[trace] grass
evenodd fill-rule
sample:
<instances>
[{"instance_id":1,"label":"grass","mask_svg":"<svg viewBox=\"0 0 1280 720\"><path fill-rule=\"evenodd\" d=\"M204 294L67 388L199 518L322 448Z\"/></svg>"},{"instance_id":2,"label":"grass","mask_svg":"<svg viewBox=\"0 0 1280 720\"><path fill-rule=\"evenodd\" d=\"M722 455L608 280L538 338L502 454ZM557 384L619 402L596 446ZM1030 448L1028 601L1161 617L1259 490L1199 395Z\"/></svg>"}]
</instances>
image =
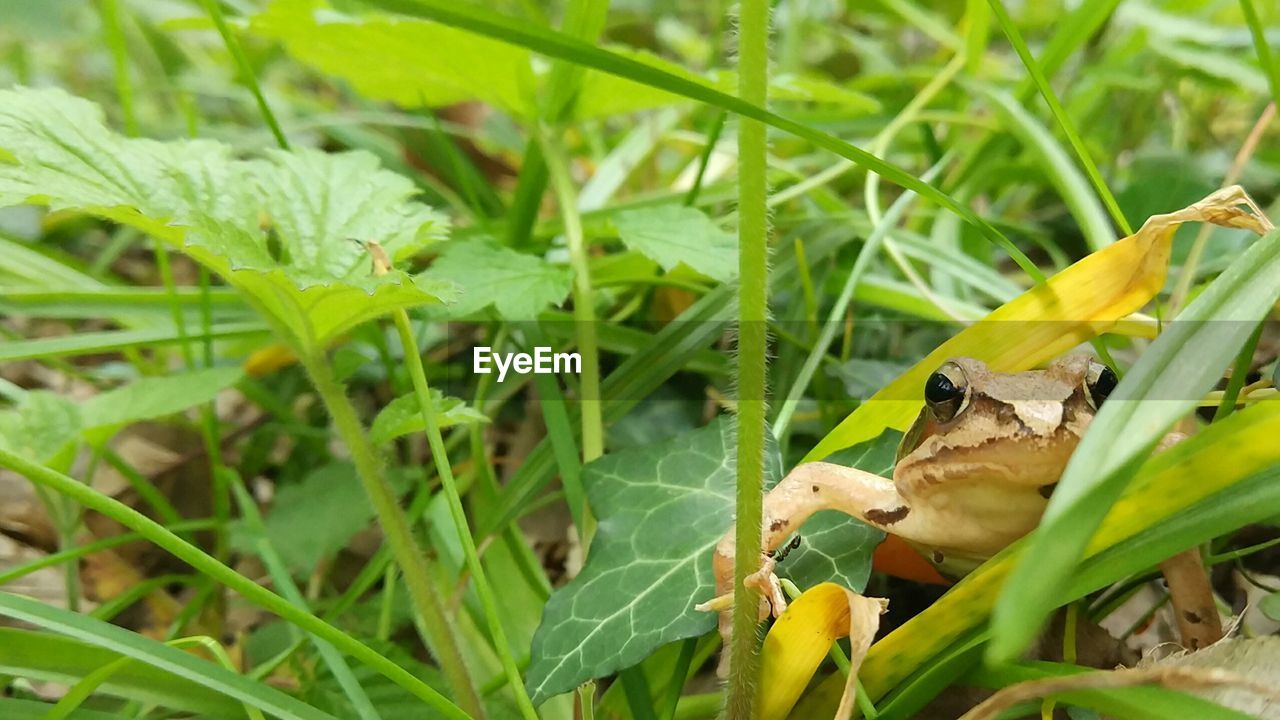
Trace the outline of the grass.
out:
<instances>
[{"instance_id":1,"label":"grass","mask_svg":"<svg viewBox=\"0 0 1280 720\"><path fill-rule=\"evenodd\" d=\"M1275 573L1261 521L1280 512L1267 480L1280 464L1262 435L1274 425L1277 238L1216 229L1174 236L1160 281L1135 306L1140 322L1079 331L1059 307L984 337L973 323L1082 258L1098 256L1147 220L1238 181L1274 216L1280 170L1267 104L1280 98L1280 65L1266 39L1280 17L1269 3L954 3L687 2L365 0L355 4L316 0L187 1L162 11L128 0L20 5L0 11L0 86L57 87L102 107L104 122L52 94L12 91L0 106L0 489L19 488L34 509L0 526L22 559L0 555L0 586L0 613L36 629L0 629L0 717L42 707L53 717L396 717L651 718L754 717L760 690L756 593L741 584L754 562L739 564L730 677L717 684L712 617L688 609L710 595L707 546L736 519L736 557L758 558L762 492L781 470L914 416L919 391L912 366L961 331L971 353L1020 352L1011 365L1089 341L1139 403L1106 405L1039 532L988 563L873 646L860 675L859 713L907 719L954 684L1002 688L1078 675L1075 664L1013 662L1051 611L1082 599L1080 622L1160 613L1138 593L1161 558L1195 544L1257 576ZM1237 714L1165 687L1062 692L1044 704L1171 719L1194 703L1210 718ZM827 574L784 579L797 593L831 576L913 609L923 589L871 570L871 545L846 540ZM471 347L531 352L538 346L580 354L580 372L497 376L473 373ZM245 368L221 391L177 387L156 414L138 396L99 419L91 399L141 382ZM1178 458L1216 470L1212 482L1194 484L1149 449L1174 422L1194 431ZM823 667L795 716L827 717L842 672ZM734 416L731 442L714 457L702 429L719 416ZM806 532L800 552L827 553L823 531ZM895 393L892 413L863 402L884 387ZM1101 292L1101 275L1078 276L1073 293ZM1129 516L1135 498L1151 499L1149 513Z\"/></svg>"}]
</instances>

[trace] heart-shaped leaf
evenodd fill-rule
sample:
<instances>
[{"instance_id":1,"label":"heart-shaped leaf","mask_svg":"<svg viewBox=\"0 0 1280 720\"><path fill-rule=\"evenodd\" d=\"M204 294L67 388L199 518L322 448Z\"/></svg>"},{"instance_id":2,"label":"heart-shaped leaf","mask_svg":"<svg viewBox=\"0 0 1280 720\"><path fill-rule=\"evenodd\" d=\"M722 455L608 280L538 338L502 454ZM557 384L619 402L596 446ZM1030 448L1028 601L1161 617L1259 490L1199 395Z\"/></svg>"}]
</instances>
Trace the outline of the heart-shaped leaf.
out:
<instances>
[{"instance_id":1,"label":"heart-shaped leaf","mask_svg":"<svg viewBox=\"0 0 1280 720\"><path fill-rule=\"evenodd\" d=\"M734 501L733 426L724 419L664 442L610 454L584 467L582 480L599 523L584 569L571 583L551 595L535 638L527 682L535 702L571 689L588 678L603 676L638 663L663 644L709 632L716 624L715 614L695 610L693 606L713 595L711 552L731 523ZM778 572L805 588L832 579L859 590L866 584L872 550L883 534L838 513L823 512L801 528L802 544L778 566ZM885 467L883 446L897 444L891 436L851 451L840 459L866 462L870 471ZM780 478L780 461L775 450L770 452L765 481L771 485Z\"/></svg>"}]
</instances>

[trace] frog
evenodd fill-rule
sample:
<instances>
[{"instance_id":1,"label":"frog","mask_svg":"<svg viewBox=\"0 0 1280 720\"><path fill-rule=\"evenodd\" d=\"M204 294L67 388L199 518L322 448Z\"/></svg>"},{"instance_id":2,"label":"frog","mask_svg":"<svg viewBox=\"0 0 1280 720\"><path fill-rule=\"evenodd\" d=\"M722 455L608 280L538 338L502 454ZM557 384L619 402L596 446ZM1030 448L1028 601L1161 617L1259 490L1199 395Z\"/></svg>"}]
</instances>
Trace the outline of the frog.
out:
<instances>
[{"instance_id":1,"label":"frog","mask_svg":"<svg viewBox=\"0 0 1280 720\"><path fill-rule=\"evenodd\" d=\"M958 357L947 360L928 376L923 386L924 406L900 442L891 478L828 462L807 462L796 467L764 496L762 566L745 581L762 592L762 615L784 613L788 603L775 573L776 551L815 511L835 509L909 543L947 577L962 576L1036 527L1071 456L1096 413L1118 383L1114 370L1086 354L1071 354L1055 360L1043 368L1017 372L998 372L977 358ZM1192 548L1161 565L1170 584L1184 645L1201 646L1222 636L1218 617L1198 551ZM734 531L732 527L717 544L713 562L717 598L698 607L721 612L720 633L728 640L734 561ZM1183 439L1173 432L1158 446L1163 449Z\"/></svg>"}]
</instances>

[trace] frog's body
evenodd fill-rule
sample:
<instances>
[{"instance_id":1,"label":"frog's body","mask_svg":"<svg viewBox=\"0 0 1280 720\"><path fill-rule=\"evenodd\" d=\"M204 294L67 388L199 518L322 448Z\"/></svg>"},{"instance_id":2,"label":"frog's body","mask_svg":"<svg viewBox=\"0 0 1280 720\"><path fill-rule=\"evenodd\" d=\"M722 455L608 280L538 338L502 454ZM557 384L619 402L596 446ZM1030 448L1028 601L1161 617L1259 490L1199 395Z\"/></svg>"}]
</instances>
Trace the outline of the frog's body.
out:
<instances>
[{"instance_id":1,"label":"frog's body","mask_svg":"<svg viewBox=\"0 0 1280 720\"><path fill-rule=\"evenodd\" d=\"M1106 368L1085 356L1068 356L1041 370L1010 374L995 373L980 361L960 357L943 365L935 375L946 379L961 395L958 401L939 397L928 403L903 439L893 475L893 484L907 508L928 508L928 525L946 528L946 537L918 527L920 538L886 527L911 543L946 575L961 575L1035 527L1068 460L1114 380Z\"/></svg>"},{"instance_id":2,"label":"frog's body","mask_svg":"<svg viewBox=\"0 0 1280 720\"><path fill-rule=\"evenodd\" d=\"M978 359L958 358L945 362L925 383L926 406L902 440L892 480L856 469L822 462L799 465L768 493L764 501L762 567L746 581L763 591L775 614L783 612L787 603L773 569L773 553L813 512L836 509L907 541L946 575L960 576L1036 527L1054 487L1097 409L1117 383L1113 372L1088 356L1067 356L1040 370L1012 373L994 372ZM1216 613L1198 553L1193 550L1173 557L1161 567L1171 579L1171 568L1201 587L1191 592L1173 593L1181 629L1189 647L1201 646L1221 636ZM734 572L734 534L731 529L718 544L714 564L718 598L700 607L725 611ZM721 632L727 639L730 632L728 612L721 612Z\"/></svg>"},{"instance_id":3,"label":"frog's body","mask_svg":"<svg viewBox=\"0 0 1280 720\"><path fill-rule=\"evenodd\" d=\"M813 513L825 509L837 509L909 542L946 575L961 575L1035 527L1047 503L1047 498L1100 403L1116 382L1109 369L1086 356L1068 356L1043 369L1009 374L992 371L982 361L961 357L946 362L926 381L926 406L902 440L892 480L852 468L821 462L799 465L765 497L763 531L764 567L748 581L761 586L777 613L787 604L773 571L772 552ZM730 531L718 545L714 564L720 597L731 590L734 538Z\"/></svg>"}]
</instances>

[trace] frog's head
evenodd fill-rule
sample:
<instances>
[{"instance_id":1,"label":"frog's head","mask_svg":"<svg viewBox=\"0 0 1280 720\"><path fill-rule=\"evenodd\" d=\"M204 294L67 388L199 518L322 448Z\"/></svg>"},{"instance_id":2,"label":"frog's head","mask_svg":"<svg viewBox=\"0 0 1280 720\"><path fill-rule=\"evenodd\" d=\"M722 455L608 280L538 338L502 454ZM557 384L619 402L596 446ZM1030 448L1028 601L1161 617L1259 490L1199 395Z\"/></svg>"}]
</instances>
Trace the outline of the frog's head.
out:
<instances>
[{"instance_id":1,"label":"frog's head","mask_svg":"<svg viewBox=\"0 0 1280 720\"><path fill-rule=\"evenodd\" d=\"M1014 373L993 372L984 362L971 358L954 358L942 364L924 383L925 407L900 444L895 478L910 480L917 489L951 480L1006 480L1021 486L1051 486L1056 481L1089 422L1116 384L1116 377L1110 369L1088 356L1074 355L1058 359L1043 369Z\"/></svg>"}]
</instances>

